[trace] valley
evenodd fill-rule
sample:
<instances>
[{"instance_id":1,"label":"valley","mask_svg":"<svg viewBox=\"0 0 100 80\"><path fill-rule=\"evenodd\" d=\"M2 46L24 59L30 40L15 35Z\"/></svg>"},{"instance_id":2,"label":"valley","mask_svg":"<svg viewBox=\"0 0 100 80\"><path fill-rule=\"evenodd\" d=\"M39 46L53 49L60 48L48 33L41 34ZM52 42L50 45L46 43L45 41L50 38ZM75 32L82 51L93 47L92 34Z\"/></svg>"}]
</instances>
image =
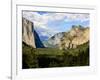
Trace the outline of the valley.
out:
<instances>
[{"instance_id":1,"label":"valley","mask_svg":"<svg viewBox=\"0 0 100 80\"><path fill-rule=\"evenodd\" d=\"M64 32L60 32L55 34L49 38L47 39L46 35L45 37L41 39L40 34L36 31L34 27L34 23L28 20L29 19L22 18L22 67L23 69L36 68L44 68L61 67L68 67L85 66L89 66L89 27L84 27L80 25L73 25L71 29L68 31ZM46 37L46 41L45 39ZM45 41L42 41L43 40Z\"/></svg>"},{"instance_id":2,"label":"valley","mask_svg":"<svg viewBox=\"0 0 100 80\"><path fill-rule=\"evenodd\" d=\"M89 43L85 43L85 44L79 46L78 48L74 49L64 50L49 48L33 48L24 44L23 45L23 55L22 53L23 57L23 61L22 59L23 63L23 69L32 68L43 68L58 67L66 67L81 66L89 66Z\"/></svg>"}]
</instances>

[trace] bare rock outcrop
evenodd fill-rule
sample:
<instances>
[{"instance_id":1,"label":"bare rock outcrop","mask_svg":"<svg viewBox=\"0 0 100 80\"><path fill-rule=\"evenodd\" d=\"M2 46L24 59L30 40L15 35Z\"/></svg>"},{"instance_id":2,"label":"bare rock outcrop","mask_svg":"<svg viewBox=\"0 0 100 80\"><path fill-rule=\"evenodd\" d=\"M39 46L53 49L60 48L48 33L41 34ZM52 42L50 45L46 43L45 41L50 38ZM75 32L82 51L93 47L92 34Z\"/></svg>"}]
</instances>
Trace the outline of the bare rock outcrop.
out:
<instances>
[{"instance_id":1,"label":"bare rock outcrop","mask_svg":"<svg viewBox=\"0 0 100 80\"><path fill-rule=\"evenodd\" d=\"M34 28L34 24L30 21L25 18L22 18L22 41L26 43L28 45L33 46L31 47L36 48L35 43L35 39L33 30Z\"/></svg>"},{"instance_id":2,"label":"bare rock outcrop","mask_svg":"<svg viewBox=\"0 0 100 80\"><path fill-rule=\"evenodd\" d=\"M89 41L89 33L90 31L88 27L86 28L78 27L74 27L76 28L72 28L72 30L64 34L64 36L63 36L59 45L59 48L62 49L75 48L79 45L81 45Z\"/></svg>"}]
</instances>

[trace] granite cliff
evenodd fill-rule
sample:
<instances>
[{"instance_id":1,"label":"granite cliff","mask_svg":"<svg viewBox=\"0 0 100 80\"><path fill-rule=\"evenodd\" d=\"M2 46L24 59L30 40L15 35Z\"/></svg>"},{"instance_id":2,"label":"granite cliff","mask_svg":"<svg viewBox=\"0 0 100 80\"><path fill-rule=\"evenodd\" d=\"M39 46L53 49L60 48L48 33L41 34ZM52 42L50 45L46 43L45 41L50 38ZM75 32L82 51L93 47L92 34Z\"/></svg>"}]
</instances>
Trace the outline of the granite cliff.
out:
<instances>
[{"instance_id":1,"label":"granite cliff","mask_svg":"<svg viewBox=\"0 0 100 80\"><path fill-rule=\"evenodd\" d=\"M33 22L30 21L25 18L22 18L22 41L28 45L34 48L44 48L44 46L41 41L36 31L35 31Z\"/></svg>"},{"instance_id":2,"label":"granite cliff","mask_svg":"<svg viewBox=\"0 0 100 80\"><path fill-rule=\"evenodd\" d=\"M89 42L89 27L83 27L79 25L77 26L72 26L72 29L68 31L64 32L61 32L56 34L46 41L44 43L46 47L53 47L63 49L75 48L80 45L85 44L83 43Z\"/></svg>"}]
</instances>

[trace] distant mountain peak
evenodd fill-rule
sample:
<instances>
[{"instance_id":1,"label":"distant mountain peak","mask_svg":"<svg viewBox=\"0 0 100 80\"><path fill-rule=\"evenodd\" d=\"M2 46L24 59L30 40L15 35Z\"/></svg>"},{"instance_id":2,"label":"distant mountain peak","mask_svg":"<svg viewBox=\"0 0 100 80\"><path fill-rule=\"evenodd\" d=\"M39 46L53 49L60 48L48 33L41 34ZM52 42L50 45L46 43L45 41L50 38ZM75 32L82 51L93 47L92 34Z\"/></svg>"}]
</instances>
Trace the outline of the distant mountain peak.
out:
<instances>
[{"instance_id":1,"label":"distant mountain peak","mask_svg":"<svg viewBox=\"0 0 100 80\"><path fill-rule=\"evenodd\" d=\"M79 45L83 44L89 41L89 29L87 26L86 28L80 25L76 26L75 25L71 27L73 28L69 31L67 32L61 32L56 34L46 41L43 43L47 46L45 47L54 47L62 49L75 48Z\"/></svg>"}]
</instances>

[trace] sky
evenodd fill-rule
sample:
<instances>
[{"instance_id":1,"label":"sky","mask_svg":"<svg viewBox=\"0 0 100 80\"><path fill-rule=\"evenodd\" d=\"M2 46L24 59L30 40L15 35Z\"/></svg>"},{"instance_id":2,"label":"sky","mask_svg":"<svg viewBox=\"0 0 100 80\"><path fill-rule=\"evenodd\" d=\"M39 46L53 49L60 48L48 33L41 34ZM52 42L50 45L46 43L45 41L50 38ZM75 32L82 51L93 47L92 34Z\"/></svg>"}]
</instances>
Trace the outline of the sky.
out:
<instances>
[{"instance_id":1,"label":"sky","mask_svg":"<svg viewBox=\"0 0 100 80\"><path fill-rule=\"evenodd\" d=\"M37 32L41 40L45 40L49 38L57 33L61 32L65 32L69 31L72 27L72 25L82 25L84 27L90 27L89 24L90 23L89 20L90 22L89 17L90 17L88 13L73 13L65 12L67 13L52 12L45 12L39 11L41 12L37 11L39 12L27 11L23 11L23 17L29 20L34 23L34 28Z\"/></svg>"}]
</instances>

